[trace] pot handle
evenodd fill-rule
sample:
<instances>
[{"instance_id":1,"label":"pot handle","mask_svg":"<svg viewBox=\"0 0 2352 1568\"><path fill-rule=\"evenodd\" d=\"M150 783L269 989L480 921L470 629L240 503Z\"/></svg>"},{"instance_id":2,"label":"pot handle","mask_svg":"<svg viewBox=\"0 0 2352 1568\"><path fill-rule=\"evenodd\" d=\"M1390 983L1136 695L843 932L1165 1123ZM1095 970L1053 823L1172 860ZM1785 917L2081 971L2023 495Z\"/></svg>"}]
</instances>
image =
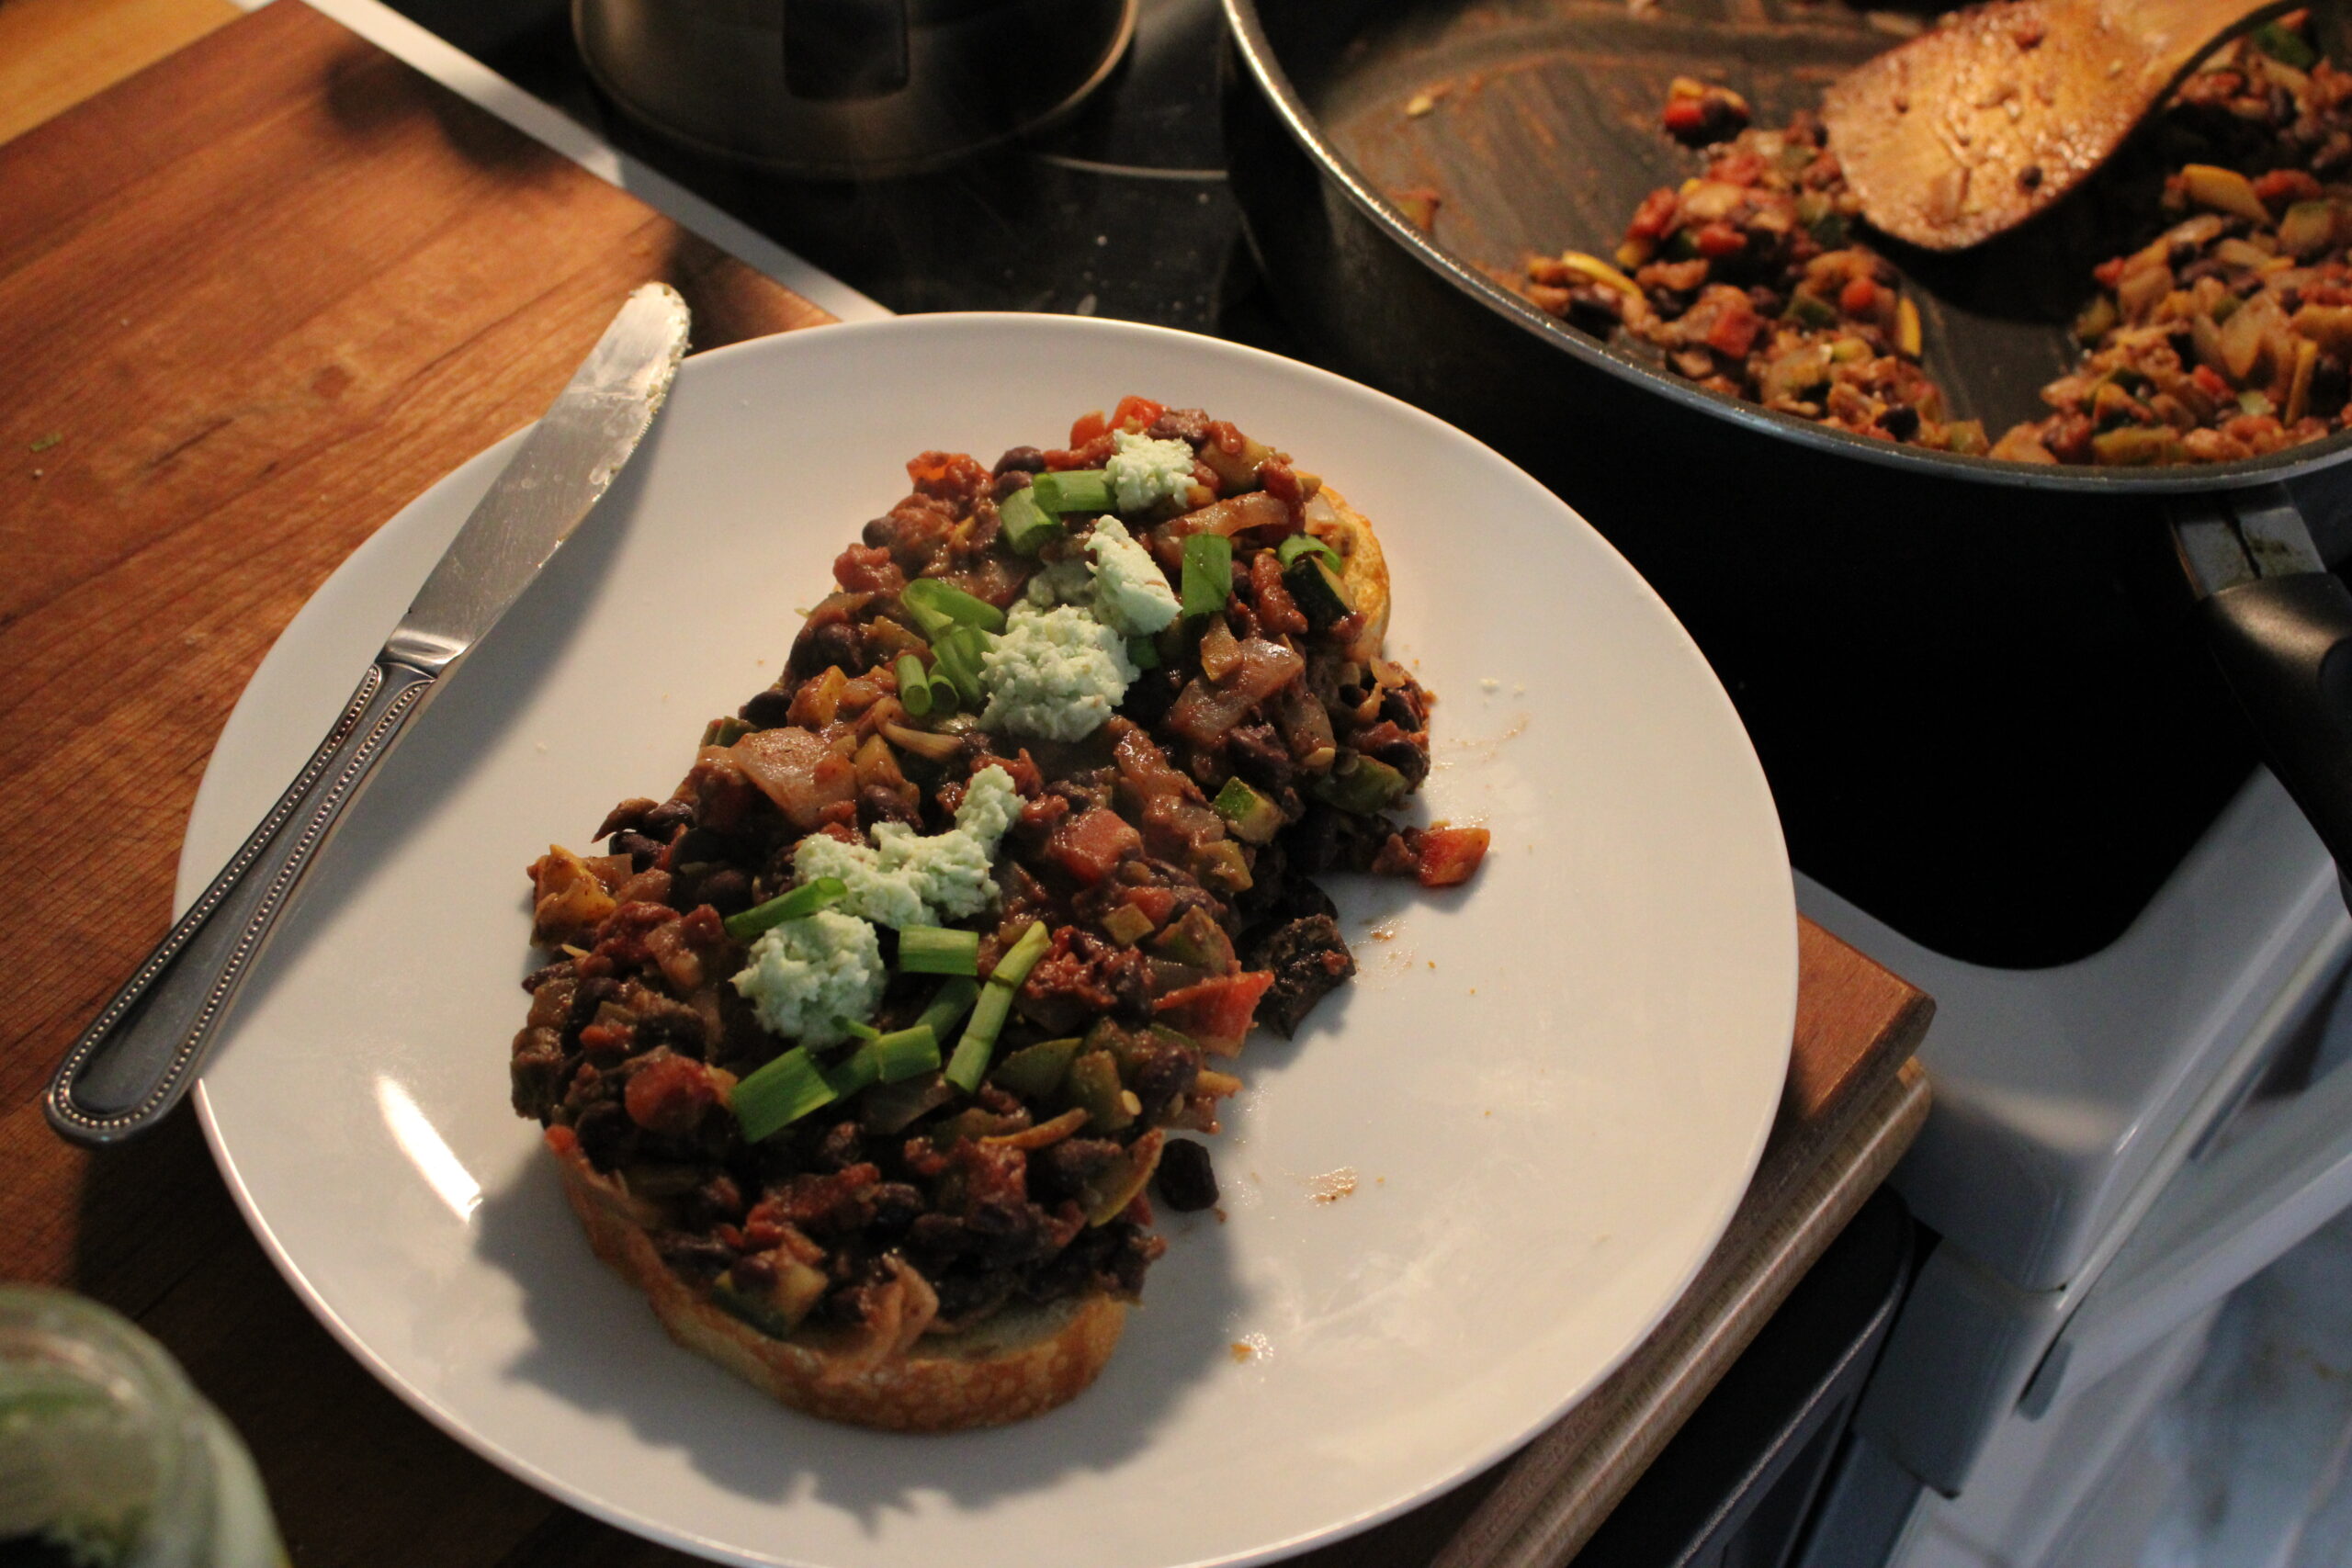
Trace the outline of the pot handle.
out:
<instances>
[{"instance_id":1,"label":"pot handle","mask_svg":"<svg viewBox=\"0 0 2352 1568\"><path fill-rule=\"evenodd\" d=\"M909 83L909 0L783 0L781 34L786 90L797 98L823 102L849 101L882 96L903 89Z\"/></svg>"},{"instance_id":2,"label":"pot handle","mask_svg":"<svg viewBox=\"0 0 2352 1568\"><path fill-rule=\"evenodd\" d=\"M2197 612L2227 682L2252 724L2267 761L2344 872L2352 870L2352 591L2326 570L2300 512L2282 486L2195 501L2173 517L2174 535L2183 565L2200 599Z\"/></svg>"}]
</instances>

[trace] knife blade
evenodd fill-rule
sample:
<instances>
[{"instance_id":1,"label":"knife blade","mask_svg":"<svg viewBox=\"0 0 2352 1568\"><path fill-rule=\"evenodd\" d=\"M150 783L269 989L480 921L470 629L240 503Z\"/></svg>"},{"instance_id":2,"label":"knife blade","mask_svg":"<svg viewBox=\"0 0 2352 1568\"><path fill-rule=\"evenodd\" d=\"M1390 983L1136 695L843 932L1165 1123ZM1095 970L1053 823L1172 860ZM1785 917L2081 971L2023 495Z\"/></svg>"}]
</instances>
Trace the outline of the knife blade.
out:
<instances>
[{"instance_id":1,"label":"knife blade","mask_svg":"<svg viewBox=\"0 0 2352 1568\"><path fill-rule=\"evenodd\" d=\"M43 1095L50 1124L69 1140L95 1146L120 1143L157 1122L184 1097L272 932L347 809L418 713L562 545L609 487L657 415L687 344L688 310L674 290L656 282L638 288L463 525L312 757L219 875L69 1049Z\"/></svg>"}]
</instances>

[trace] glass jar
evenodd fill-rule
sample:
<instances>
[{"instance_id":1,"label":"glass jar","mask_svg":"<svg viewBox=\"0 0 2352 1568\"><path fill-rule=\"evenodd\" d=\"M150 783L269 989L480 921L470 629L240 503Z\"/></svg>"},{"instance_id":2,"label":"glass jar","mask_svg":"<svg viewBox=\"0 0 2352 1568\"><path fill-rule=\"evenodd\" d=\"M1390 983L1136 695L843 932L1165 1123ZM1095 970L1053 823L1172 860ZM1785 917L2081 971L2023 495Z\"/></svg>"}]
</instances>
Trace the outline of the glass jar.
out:
<instances>
[{"instance_id":1,"label":"glass jar","mask_svg":"<svg viewBox=\"0 0 2352 1568\"><path fill-rule=\"evenodd\" d=\"M286 1562L257 1473L243 1443L158 1343L117 1314L82 1297L38 1287L0 1286L0 1554L99 1568L283 1568Z\"/></svg>"}]
</instances>

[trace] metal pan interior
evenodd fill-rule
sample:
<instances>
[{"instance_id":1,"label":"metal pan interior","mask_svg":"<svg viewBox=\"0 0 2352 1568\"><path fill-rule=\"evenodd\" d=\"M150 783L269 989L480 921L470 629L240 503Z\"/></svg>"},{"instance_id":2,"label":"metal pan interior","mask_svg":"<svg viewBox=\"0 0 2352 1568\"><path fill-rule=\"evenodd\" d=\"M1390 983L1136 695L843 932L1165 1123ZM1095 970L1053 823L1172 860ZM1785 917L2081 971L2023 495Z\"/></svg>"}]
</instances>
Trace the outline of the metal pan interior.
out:
<instances>
[{"instance_id":1,"label":"metal pan interior","mask_svg":"<svg viewBox=\"0 0 2352 1568\"><path fill-rule=\"evenodd\" d=\"M1950 476L2023 484L2203 490L2298 476L2352 451L2350 434L2248 462L2164 470L2056 468L1961 457L1858 437L1700 390L1628 348L1600 344L1526 304L1505 285L1527 254L1575 248L1607 256L1643 196L1698 173L1704 160L1665 136L1657 117L1674 76L1696 76L1741 92L1766 127L1817 106L1822 88L1845 69L1901 40L1905 14L1780 0L1663 0L1638 12L1615 0L1325 0L1295 7L1228 0L1246 59L1319 155L1335 163L1399 243L1569 352L1601 361L1654 390L1871 460L1931 464ZM1981 418L1991 434L2045 412L2037 391L2077 359L2069 323L2091 294L2090 266L2154 233L2161 164L2129 152L2088 187L2020 231L1958 256L1935 256L1873 235L1866 240L1900 267L1921 310L1926 363L1959 418ZM1441 197L1432 231L1416 230L1394 198L1419 186Z\"/></svg>"}]
</instances>

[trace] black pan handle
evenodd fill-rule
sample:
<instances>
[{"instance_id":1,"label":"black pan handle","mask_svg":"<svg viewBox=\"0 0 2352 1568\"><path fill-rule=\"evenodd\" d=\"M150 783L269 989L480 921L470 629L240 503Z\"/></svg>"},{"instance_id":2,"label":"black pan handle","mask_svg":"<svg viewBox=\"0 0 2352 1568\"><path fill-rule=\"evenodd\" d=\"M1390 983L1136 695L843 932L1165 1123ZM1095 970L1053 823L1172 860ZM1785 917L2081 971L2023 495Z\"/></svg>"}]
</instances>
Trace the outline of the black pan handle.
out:
<instances>
[{"instance_id":1,"label":"black pan handle","mask_svg":"<svg viewBox=\"0 0 2352 1568\"><path fill-rule=\"evenodd\" d=\"M2275 486L2246 494L2204 499L2175 515L2174 530L2182 562L2201 600L2198 607L2207 639L2269 763L2342 870L2352 870L2352 591L2326 570L2300 512L2283 489Z\"/></svg>"}]
</instances>

